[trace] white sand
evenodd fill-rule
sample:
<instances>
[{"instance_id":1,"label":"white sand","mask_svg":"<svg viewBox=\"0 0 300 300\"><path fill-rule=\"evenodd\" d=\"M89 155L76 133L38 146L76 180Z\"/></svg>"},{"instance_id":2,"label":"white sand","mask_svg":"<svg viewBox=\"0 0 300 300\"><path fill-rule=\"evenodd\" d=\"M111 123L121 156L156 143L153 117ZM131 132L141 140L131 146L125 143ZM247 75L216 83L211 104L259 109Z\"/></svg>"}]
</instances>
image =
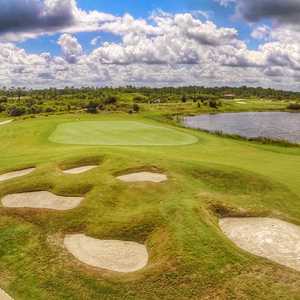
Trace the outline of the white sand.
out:
<instances>
[{"instance_id":1,"label":"white sand","mask_svg":"<svg viewBox=\"0 0 300 300\"><path fill-rule=\"evenodd\" d=\"M58 196L49 192L43 191L39 192L34 192L14 194L8 195L2 198L2 203L4 207L15 208L29 208L42 209L65 210L69 210L78 206L84 198L78 197L66 197Z\"/></svg>"},{"instance_id":2,"label":"white sand","mask_svg":"<svg viewBox=\"0 0 300 300\"><path fill-rule=\"evenodd\" d=\"M148 172L139 172L137 173L133 173L117 177L117 179L118 179L125 182L152 182L157 183L162 182L168 180L167 176L163 174Z\"/></svg>"},{"instance_id":3,"label":"white sand","mask_svg":"<svg viewBox=\"0 0 300 300\"><path fill-rule=\"evenodd\" d=\"M90 170L99 167L96 165L92 165L88 166L85 166L73 168L71 169L63 170L63 173L70 174L80 174L86 172Z\"/></svg>"},{"instance_id":4,"label":"white sand","mask_svg":"<svg viewBox=\"0 0 300 300\"><path fill-rule=\"evenodd\" d=\"M6 292L1 289L0 290L0 300L13 300Z\"/></svg>"},{"instance_id":5,"label":"white sand","mask_svg":"<svg viewBox=\"0 0 300 300\"><path fill-rule=\"evenodd\" d=\"M4 174L0 175L0 182L3 181L9 180L10 179L19 177L27 175L33 172L36 168L30 168L28 169L27 169L11 172Z\"/></svg>"},{"instance_id":6,"label":"white sand","mask_svg":"<svg viewBox=\"0 0 300 300\"><path fill-rule=\"evenodd\" d=\"M0 126L3 125L5 125L10 123L14 120L8 120L0 122ZM1 300L1 297L0 299Z\"/></svg>"},{"instance_id":7,"label":"white sand","mask_svg":"<svg viewBox=\"0 0 300 300\"><path fill-rule=\"evenodd\" d=\"M300 271L300 227L277 219L267 218L226 218L220 220L220 225L224 233L239 247L253 254L270 259L271 260L278 263Z\"/></svg>"},{"instance_id":8,"label":"white sand","mask_svg":"<svg viewBox=\"0 0 300 300\"><path fill-rule=\"evenodd\" d=\"M148 255L146 247L144 245L133 242L120 241L116 240L100 240L88 237L83 234L75 234L73 235L67 235L64 240L64 245L69 252L80 261L91 266L112 271L128 273L136 271L146 266L148 262Z\"/></svg>"}]
</instances>

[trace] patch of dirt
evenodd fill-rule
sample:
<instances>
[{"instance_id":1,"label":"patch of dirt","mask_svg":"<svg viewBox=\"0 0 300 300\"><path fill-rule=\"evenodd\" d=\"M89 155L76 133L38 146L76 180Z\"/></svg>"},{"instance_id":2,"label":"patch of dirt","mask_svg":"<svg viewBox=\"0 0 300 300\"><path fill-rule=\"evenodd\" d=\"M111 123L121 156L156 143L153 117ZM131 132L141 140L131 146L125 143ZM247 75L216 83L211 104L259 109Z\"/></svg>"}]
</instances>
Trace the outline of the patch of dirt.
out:
<instances>
[{"instance_id":1,"label":"patch of dirt","mask_svg":"<svg viewBox=\"0 0 300 300\"><path fill-rule=\"evenodd\" d=\"M58 196L49 192L45 191L41 191L39 192L31 192L27 193L11 194L6 196L2 198L2 203L4 207L15 208L29 208L42 209L63 210L69 210L79 206L79 205L83 199L82 197L68 197Z\"/></svg>"},{"instance_id":2,"label":"patch of dirt","mask_svg":"<svg viewBox=\"0 0 300 300\"><path fill-rule=\"evenodd\" d=\"M83 166L70 169L64 170L63 169L63 173L68 174L80 174L88 171L98 167L97 165L91 165L89 166Z\"/></svg>"},{"instance_id":3,"label":"patch of dirt","mask_svg":"<svg viewBox=\"0 0 300 300\"><path fill-rule=\"evenodd\" d=\"M167 176L163 174L158 173L146 172L140 172L136 173L133 173L125 175L119 176L116 178L118 179L125 182L150 182L159 183L168 180Z\"/></svg>"},{"instance_id":4,"label":"patch of dirt","mask_svg":"<svg viewBox=\"0 0 300 300\"><path fill-rule=\"evenodd\" d=\"M31 173L37 169L35 168L29 168L27 169L16 171L11 172L0 175L0 182L19 177L27 175Z\"/></svg>"},{"instance_id":5,"label":"patch of dirt","mask_svg":"<svg viewBox=\"0 0 300 300\"><path fill-rule=\"evenodd\" d=\"M231 239L238 247L258 256L264 257L278 263L294 269L300 272L300 227L277 219L267 218L225 218L220 220L220 227L230 240Z\"/></svg>"},{"instance_id":6,"label":"patch of dirt","mask_svg":"<svg viewBox=\"0 0 300 300\"><path fill-rule=\"evenodd\" d=\"M146 248L144 245L133 242L113 240L100 240L89 237L83 234L66 235L64 242L65 248L75 257L84 264L95 267L112 271L125 273L134 272L141 269L147 265L148 261L148 253Z\"/></svg>"},{"instance_id":7,"label":"patch of dirt","mask_svg":"<svg viewBox=\"0 0 300 300\"><path fill-rule=\"evenodd\" d=\"M6 292L1 289L0 290L0 300L13 300Z\"/></svg>"}]
</instances>

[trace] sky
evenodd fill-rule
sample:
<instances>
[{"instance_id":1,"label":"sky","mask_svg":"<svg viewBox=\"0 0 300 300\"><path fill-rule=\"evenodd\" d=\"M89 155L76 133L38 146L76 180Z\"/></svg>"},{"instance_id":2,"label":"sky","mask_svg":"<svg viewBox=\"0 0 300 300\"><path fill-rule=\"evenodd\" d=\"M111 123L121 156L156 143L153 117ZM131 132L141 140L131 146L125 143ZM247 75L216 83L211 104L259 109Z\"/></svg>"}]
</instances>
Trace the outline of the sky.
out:
<instances>
[{"instance_id":1,"label":"sky","mask_svg":"<svg viewBox=\"0 0 300 300\"><path fill-rule=\"evenodd\" d=\"M258 86L300 91L300 0L144 0L113 0L109 1L97 0L0 0L0 85L5 87L18 86L33 88L76 86L177 86L188 85L211 86Z\"/></svg>"}]
</instances>

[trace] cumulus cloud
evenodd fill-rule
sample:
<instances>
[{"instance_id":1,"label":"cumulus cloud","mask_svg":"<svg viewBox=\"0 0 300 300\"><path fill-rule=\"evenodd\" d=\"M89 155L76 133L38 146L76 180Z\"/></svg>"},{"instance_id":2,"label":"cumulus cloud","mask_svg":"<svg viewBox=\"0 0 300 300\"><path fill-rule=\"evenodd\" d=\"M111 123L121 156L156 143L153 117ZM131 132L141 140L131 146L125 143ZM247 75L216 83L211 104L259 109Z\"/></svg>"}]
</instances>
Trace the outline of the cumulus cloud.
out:
<instances>
[{"instance_id":1,"label":"cumulus cloud","mask_svg":"<svg viewBox=\"0 0 300 300\"><path fill-rule=\"evenodd\" d=\"M59 38L58 43L61 47L61 48L63 55L67 62L73 64L77 62L80 57L83 53L83 49L76 38L76 37L73 36L69 34L64 34Z\"/></svg>"},{"instance_id":2,"label":"cumulus cloud","mask_svg":"<svg viewBox=\"0 0 300 300\"><path fill-rule=\"evenodd\" d=\"M76 3L72 0L47 0L43 1L39 0L12 0L8 1L4 0L0 0L0 35L4 35L9 38L17 37L21 33L25 33L28 37L36 33L53 31L73 25L75 22Z\"/></svg>"},{"instance_id":3,"label":"cumulus cloud","mask_svg":"<svg viewBox=\"0 0 300 300\"><path fill-rule=\"evenodd\" d=\"M121 43L105 43L91 54L94 60L103 64L116 64L123 65L136 63L151 64L167 64L171 65L182 64L198 64L201 62L207 62L215 58L215 53L227 49L229 53L237 49L242 49L246 45L238 39L238 35L236 30L232 28L218 28L215 24L210 21L203 22L195 18L190 14L178 14L174 15L166 14L158 14L151 17L155 25L153 32L141 31L130 32L124 31ZM216 49L223 46L223 50Z\"/></svg>"},{"instance_id":4,"label":"cumulus cloud","mask_svg":"<svg viewBox=\"0 0 300 300\"><path fill-rule=\"evenodd\" d=\"M81 32L104 31L122 35L129 32L142 33L154 33L156 30L143 19L135 19L131 16L127 14L123 16L118 16L96 11L85 11L78 8L76 0L0 0L0 41L9 41L13 42L25 40L30 38L34 38L40 35L58 33L74 33Z\"/></svg>"},{"instance_id":5,"label":"cumulus cloud","mask_svg":"<svg viewBox=\"0 0 300 300\"><path fill-rule=\"evenodd\" d=\"M245 41L241 40L235 28L221 27L209 20L197 17L194 13L171 14L163 12L156 12L148 19L137 19L128 14L116 16L96 11L84 11L78 8L75 0L11 0L12 6L4 1L5 14L9 15L13 6L16 11L11 13L11 18L1 19L2 9L0 13L0 57L0 79L3 85L22 85L36 87L73 85L77 86L88 85L124 85L128 84L145 85L180 85L184 84L219 85L257 85L296 89L300 79L300 33L291 30L291 25L287 24L275 27L257 26L252 33L252 37L259 39L262 44L255 50L249 49ZM57 43L61 49L60 56L54 56L48 53L30 54L8 41L30 38L43 34L53 33L61 33ZM85 52L82 46L78 41L75 34L84 31L108 32L118 37L115 42L102 41L97 45L99 38L93 39L92 44L95 48L89 53ZM253 3L249 8L254 10L256 1L236 0L237 7L242 8L242 3ZM265 4L268 0L260 0ZM229 1L223 0L224 5ZM24 14L24 19L19 17ZM16 1L22 5L16 5Z\"/></svg>"},{"instance_id":6,"label":"cumulus cloud","mask_svg":"<svg viewBox=\"0 0 300 300\"><path fill-rule=\"evenodd\" d=\"M295 22L300 23L299 14L300 16L300 1L298 0L250 0L252 1L244 0L237 0L237 12L241 15L247 20L252 22L256 22L266 18L272 19L282 23L293 23Z\"/></svg>"},{"instance_id":7,"label":"cumulus cloud","mask_svg":"<svg viewBox=\"0 0 300 300\"><path fill-rule=\"evenodd\" d=\"M257 27L252 31L251 36L252 38L260 40L266 40L270 39L272 30L269 26L265 25L262 25Z\"/></svg>"},{"instance_id":8,"label":"cumulus cloud","mask_svg":"<svg viewBox=\"0 0 300 300\"><path fill-rule=\"evenodd\" d=\"M271 19L278 22L283 23L288 23L292 24L296 22L296 23L300 24L300 17L299 19L300 11L300 1L298 0L241 0L215 0L225 7L226 6L231 3L236 3L236 11L238 15L251 22L257 22L263 19Z\"/></svg>"}]
</instances>

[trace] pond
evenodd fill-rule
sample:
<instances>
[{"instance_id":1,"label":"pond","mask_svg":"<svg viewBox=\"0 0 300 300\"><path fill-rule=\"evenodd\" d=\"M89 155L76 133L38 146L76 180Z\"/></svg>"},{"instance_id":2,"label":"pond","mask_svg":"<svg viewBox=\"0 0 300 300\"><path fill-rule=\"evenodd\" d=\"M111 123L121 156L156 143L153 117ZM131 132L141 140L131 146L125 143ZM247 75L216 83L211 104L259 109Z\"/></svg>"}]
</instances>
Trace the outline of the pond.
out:
<instances>
[{"instance_id":1,"label":"pond","mask_svg":"<svg viewBox=\"0 0 300 300\"><path fill-rule=\"evenodd\" d=\"M206 130L212 132L221 132L225 134L237 135L248 138L260 138L258 137L268 138L276 140L285 140L294 143L300 144L300 113L278 112L248 112L246 113L230 113L212 114L189 117L185 117L183 120L184 125L189 128Z\"/></svg>"}]
</instances>

